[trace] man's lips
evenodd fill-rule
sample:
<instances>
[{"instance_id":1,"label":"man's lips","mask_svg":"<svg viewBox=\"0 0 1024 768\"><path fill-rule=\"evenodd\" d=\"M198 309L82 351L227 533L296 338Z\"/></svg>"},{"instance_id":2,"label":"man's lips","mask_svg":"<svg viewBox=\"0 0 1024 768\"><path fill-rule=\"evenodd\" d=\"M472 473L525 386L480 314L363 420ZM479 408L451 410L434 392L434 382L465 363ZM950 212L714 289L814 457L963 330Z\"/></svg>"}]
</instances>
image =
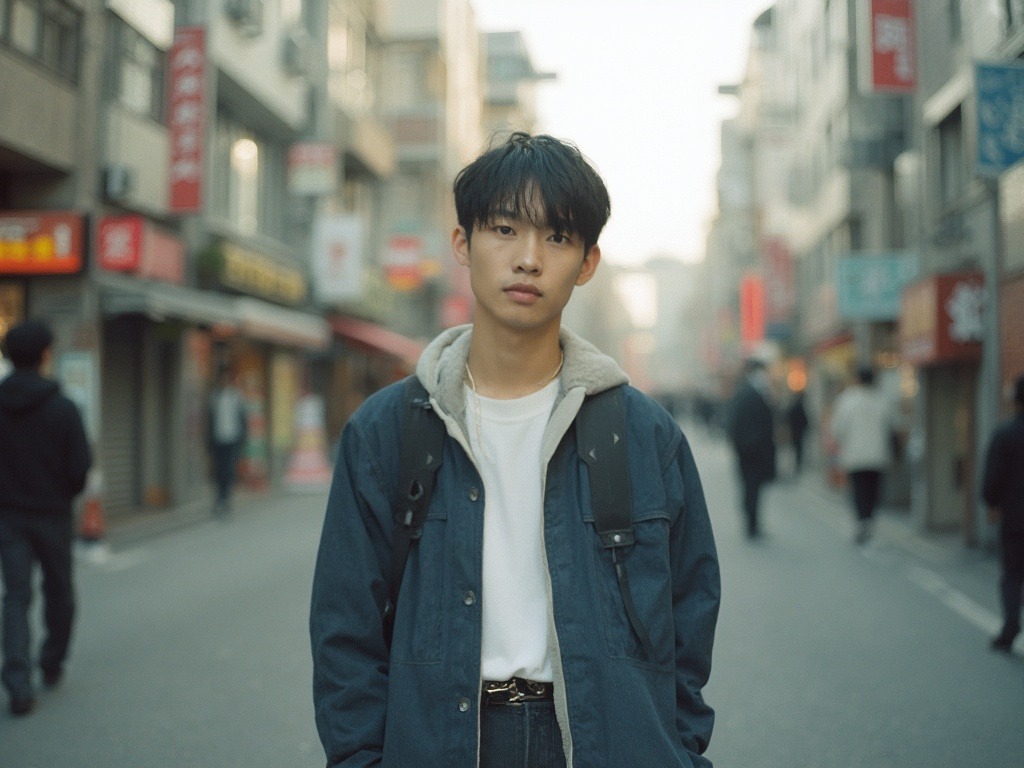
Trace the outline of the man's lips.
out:
<instances>
[{"instance_id":1,"label":"man's lips","mask_svg":"<svg viewBox=\"0 0 1024 768\"><path fill-rule=\"evenodd\" d=\"M532 304L542 295L540 290L534 285L522 283L517 283L503 289L512 301L519 303Z\"/></svg>"}]
</instances>

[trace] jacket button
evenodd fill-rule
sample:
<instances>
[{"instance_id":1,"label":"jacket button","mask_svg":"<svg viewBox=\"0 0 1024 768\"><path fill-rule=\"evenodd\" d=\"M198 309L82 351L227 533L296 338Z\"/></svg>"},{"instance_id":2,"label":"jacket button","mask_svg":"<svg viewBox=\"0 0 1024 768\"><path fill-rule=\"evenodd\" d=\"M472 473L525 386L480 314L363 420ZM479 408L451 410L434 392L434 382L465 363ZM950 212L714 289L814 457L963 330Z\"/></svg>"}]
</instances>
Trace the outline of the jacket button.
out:
<instances>
[{"instance_id":1,"label":"jacket button","mask_svg":"<svg viewBox=\"0 0 1024 768\"><path fill-rule=\"evenodd\" d=\"M470 500L474 502L478 500L479 496L479 490L475 487L470 487L468 495Z\"/></svg>"},{"instance_id":2,"label":"jacket button","mask_svg":"<svg viewBox=\"0 0 1024 768\"><path fill-rule=\"evenodd\" d=\"M463 603L467 606L471 606L475 604L476 600L475 594L471 589L463 593Z\"/></svg>"},{"instance_id":3,"label":"jacket button","mask_svg":"<svg viewBox=\"0 0 1024 768\"><path fill-rule=\"evenodd\" d=\"M469 711L471 704L470 700L464 697L459 699L458 704L458 708L460 712L464 713Z\"/></svg>"}]
</instances>

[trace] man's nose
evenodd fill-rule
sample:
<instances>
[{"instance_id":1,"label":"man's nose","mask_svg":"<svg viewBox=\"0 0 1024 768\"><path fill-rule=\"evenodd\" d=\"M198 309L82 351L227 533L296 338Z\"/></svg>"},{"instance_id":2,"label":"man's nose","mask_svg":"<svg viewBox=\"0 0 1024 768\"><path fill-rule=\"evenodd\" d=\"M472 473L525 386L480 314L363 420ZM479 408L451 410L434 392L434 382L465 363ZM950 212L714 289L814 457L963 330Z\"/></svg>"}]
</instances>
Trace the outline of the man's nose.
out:
<instances>
[{"instance_id":1,"label":"man's nose","mask_svg":"<svg viewBox=\"0 0 1024 768\"><path fill-rule=\"evenodd\" d=\"M542 263L541 256L541 249L543 244L540 237L534 236L529 236L523 239L521 248L519 250L516 267L524 271L533 272L539 272Z\"/></svg>"}]
</instances>

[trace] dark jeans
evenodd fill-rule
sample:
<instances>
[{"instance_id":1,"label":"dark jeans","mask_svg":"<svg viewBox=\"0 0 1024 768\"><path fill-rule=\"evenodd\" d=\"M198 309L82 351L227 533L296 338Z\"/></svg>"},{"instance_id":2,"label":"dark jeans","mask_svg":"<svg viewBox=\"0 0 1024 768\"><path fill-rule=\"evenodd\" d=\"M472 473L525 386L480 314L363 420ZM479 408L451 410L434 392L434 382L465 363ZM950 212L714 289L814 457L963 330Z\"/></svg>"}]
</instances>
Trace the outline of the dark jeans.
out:
<instances>
[{"instance_id":1,"label":"dark jeans","mask_svg":"<svg viewBox=\"0 0 1024 768\"><path fill-rule=\"evenodd\" d=\"M562 746L560 729L556 720L553 701L532 701L511 705L486 705L481 707L480 768L565 768L565 758Z\"/></svg>"},{"instance_id":2,"label":"dark jeans","mask_svg":"<svg viewBox=\"0 0 1024 768\"><path fill-rule=\"evenodd\" d=\"M40 652L39 663L44 671L59 672L66 657L71 637L75 608L72 572L73 519L70 515L38 514L4 511L0 515L0 558L4 588L3 613L3 664L0 678L12 698L26 698L32 694L29 613L32 596L33 563L38 562L43 573L44 618L47 634Z\"/></svg>"},{"instance_id":3,"label":"dark jeans","mask_svg":"<svg viewBox=\"0 0 1024 768\"><path fill-rule=\"evenodd\" d=\"M1022 603L1022 591L1024 591L1024 531L1003 531L1000 536L1002 572L1000 582L1000 588L1004 617L1003 636L1010 637L1019 634L1021 627L1020 623Z\"/></svg>"},{"instance_id":4,"label":"dark jeans","mask_svg":"<svg viewBox=\"0 0 1024 768\"><path fill-rule=\"evenodd\" d=\"M214 444L212 448L214 467L214 479L216 487L216 502L219 507L226 507L230 500L233 487L235 483L239 450L237 444Z\"/></svg>"},{"instance_id":5,"label":"dark jeans","mask_svg":"<svg viewBox=\"0 0 1024 768\"><path fill-rule=\"evenodd\" d=\"M880 497L880 493L882 473L878 470L859 470L849 472L849 476L854 506L858 521L871 520Z\"/></svg>"}]
</instances>

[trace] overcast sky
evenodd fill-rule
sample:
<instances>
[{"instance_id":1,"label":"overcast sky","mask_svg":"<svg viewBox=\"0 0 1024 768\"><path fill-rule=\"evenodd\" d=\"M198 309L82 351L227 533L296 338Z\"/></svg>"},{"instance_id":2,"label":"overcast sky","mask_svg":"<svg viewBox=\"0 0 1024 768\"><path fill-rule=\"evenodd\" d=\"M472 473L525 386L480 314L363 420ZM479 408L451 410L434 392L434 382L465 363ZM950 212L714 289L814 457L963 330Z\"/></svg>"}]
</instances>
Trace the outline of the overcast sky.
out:
<instances>
[{"instance_id":1,"label":"overcast sky","mask_svg":"<svg viewBox=\"0 0 1024 768\"><path fill-rule=\"evenodd\" d=\"M714 208L714 175L719 160L718 123L736 110L730 98L717 95L717 85L741 79L752 21L772 2L768 0L471 0L482 31L522 30L537 69L556 72L559 79L541 86L539 105L543 131L574 141L599 169L609 188L614 213L600 241L605 257L619 264L636 264L658 253L689 260L701 258L706 227Z\"/></svg>"}]
</instances>

